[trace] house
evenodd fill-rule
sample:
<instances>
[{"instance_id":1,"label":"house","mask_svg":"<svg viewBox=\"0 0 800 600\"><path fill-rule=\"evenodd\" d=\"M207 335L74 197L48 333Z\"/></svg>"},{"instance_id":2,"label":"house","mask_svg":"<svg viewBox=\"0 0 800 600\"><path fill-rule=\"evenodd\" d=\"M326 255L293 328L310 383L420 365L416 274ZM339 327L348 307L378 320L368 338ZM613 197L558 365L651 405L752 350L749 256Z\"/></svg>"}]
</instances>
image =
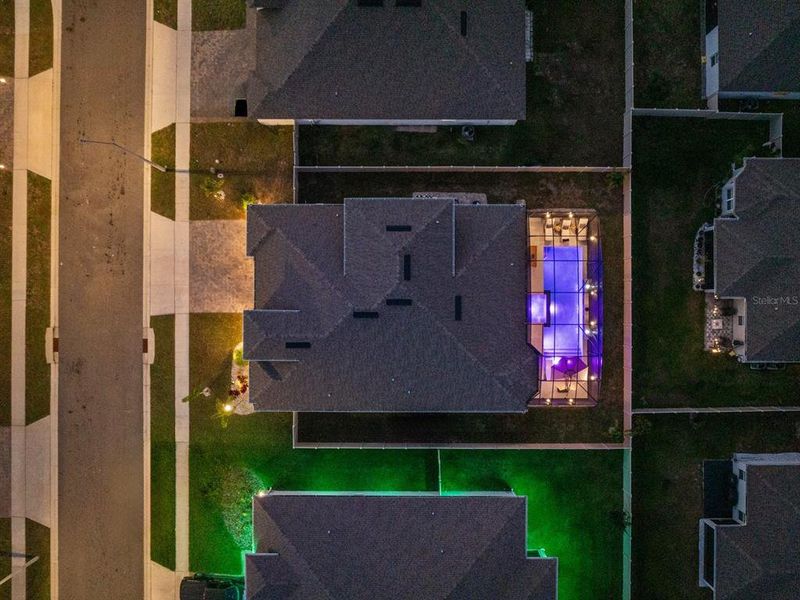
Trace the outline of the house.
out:
<instances>
[{"instance_id":1,"label":"house","mask_svg":"<svg viewBox=\"0 0 800 600\"><path fill-rule=\"evenodd\" d=\"M738 98L779 98L800 99L800 4L794 0L706 0L706 32L704 40L705 74L705 95L711 109L717 109L719 99Z\"/></svg>"},{"instance_id":2,"label":"house","mask_svg":"<svg viewBox=\"0 0 800 600\"><path fill-rule=\"evenodd\" d=\"M731 321L729 342L740 361L754 363L783 363L800 362L800 245L800 159L766 158L748 158L722 188L721 213L705 231L709 253L713 258L707 263L714 273L705 273L706 292L712 295L714 304L727 303L731 311L710 316L724 328L726 318Z\"/></svg>"},{"instance_id":3,"label":"house","mask_svg":"<svg viewBox=\"0 0 800 600\"><path fill-rule=\"evenodd\" d=\"M448 413L522 413L538 389L538 353L529 342L527 320L528 274L526 211L523 205L460 204L452 198L346 198L343 204L255 205L247 209L247 251L255 263L255 308L244 313L244 356L250 363L250 400L258 411Z\"/></svg>"},{"instance_id":4,"label":"house","mask_svg":"<svg viewBox=\"0 0 800 600\"><path fill-rule=\"evenodd\" d=\"M250 115L268 124L291 122L329 124L426 125L449 124L512 124L526 115L526 12L523 0L501 0L470 2L463 0L334 0L322 2L256 0L256 66L246 87Z\"/></svg>"},{"instance_id":5,"label":"house","mask_svg":"<svg viewBox=\"0 0 800 600\"><path fill-rule=\"evenodd\" d=\"M345 493L339 494L270 493L253 499L254 552L245 556L246 597L250 600L279 598L305 600L401 600L461 598L502 598L506 600L556 600L558 559L545 557L542 551L528 553L526 546L527 499L508 493L463 494L442 496L434 493L418 493L382 495Z\"/></svg>"},{"instance_id":6,"label":"house","mask_svg":"<svg viewBox=\"0 0 800 600\"><path fill-rule=\"evenodd\" d=\"M781 454L734 454L733 460L707 462L704 466L704 485L705 505L704 516L699 522L699 586L713 589L713 600L748 600L759 598L774 600L796 600L800 573L800 453Z\"/></svg>"}]
</instances>

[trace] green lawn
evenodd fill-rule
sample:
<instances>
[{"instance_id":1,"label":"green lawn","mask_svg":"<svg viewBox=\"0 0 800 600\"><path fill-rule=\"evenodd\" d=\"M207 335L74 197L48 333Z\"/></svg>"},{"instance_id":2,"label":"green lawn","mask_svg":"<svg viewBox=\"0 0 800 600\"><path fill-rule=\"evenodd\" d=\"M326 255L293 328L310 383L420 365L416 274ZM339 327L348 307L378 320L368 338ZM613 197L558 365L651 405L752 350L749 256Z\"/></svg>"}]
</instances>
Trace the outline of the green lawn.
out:
<instances>
[{"instance_id":1,"label":"green lawn","mask_svg":"<svg viewBox=\"0 0 800 600\"><path fill-rule=\"evenodd\" d=\"M26 571L26 596L27 600L50 600L50 532L49 528L27 518L25 522L26 548L26 554L40 557L38 561L32 564Z\"/></svg>"},{"instance_id":2,"label":"green lawn","mask_svg":"<svg viewBox=\"0 0 800 600\"><path fill-rule=\"evenodd\" d=\"M471 143L461 139L461 127L440 127L436 134L400 133L388 127L359 127L305 126L301 128L301 163L305 164L484 165L510 164L519 165L620 165L622 158L622 115L624 111L624 3L617 0L597 0L591 3L578 0L551 1L527 3L534 13L534 61L527 64L527 118L514 126L476 127L476 140Z\"/></svg>"},{"instance_id":3,"label":"green lawn","mask_svg":"<svg viewBox=\"0 0 800 600\"><path fill-rule=\"evenodd\" d=\"M638 118L634 124L633 235L634 364L633 369L634 403L638 406L698 406L795 404L800 380L800 366L792 365L783 372L755 372L725 355L713 355L703 351L704 295L691 289L693 240L697 228L715 215L716 185L730 175L730 163L762 151L761 144L768 136L765 123Z\"/></svg>"},{"instance_id":4,"label":"green lawn","mask_svg":"<svg viewBox=\"0 0 800 600\"><path fill-rule=\"evenodd\" d=\"M682 108L706 108L705 102L701 98L701 76L704 66L699 62L702 51L701 38L701 3L696 0L664 0L657 2L650 0L634 0L635 105L639 107Z\"/></svg>"},{"instance_id":5,"label":"green lawn","mask_svg":"<svg viewBox=\"0 0 800 600\"><path fill-rule=\"evenodd\" d=\"M800 157L800 101L777 100L762 100L757 103L757 112L764 113L781 113L783 117L783 130L782 151L783 157ZM723 100L719 101L719 111L732 111L737 112L742 109L742 103L736 100ZM752 110L753 104L751 100L748 104L748 111Z\"/></svg>"},{"instance_id":6,"label":"green lawn","mask_svg":"<svg viewBox=\"0 0 800 600\"><path fill-rule=\"evenodd\" d=\"M634 438L633 459L633 597L651 600L708 600L712 594L697 587L698 559L698 521L702 516L702 460L730 458L733 452L777 452L800 451L800 417L788 415L705 415L691 418L686 415L647 417L653 428L647 433Z\"/></svg>"},{"instance_id":7,"label":"green lawn","mask_svg":"<svg viewBox=\"0 0 800 600\"><path fill-rule=\"evenodd\" d=\"M622 508L622 451L441 451L442 485L444 492L481 491L512 491L528 497L528 549L544 548L547 555L558 557L559 600L619 599L622 587L621 570L623 521L620 515Z\"/></svg>"},{"instance_id":8,"label":"green lawn","mask_svg":"<svg viewBox=\"0 0 800 600\"><path fill-rule=\"evenodd\" d=\"M192 29L196 31L238 29L245 27L246 13L246 5L245 0L192 0Z\"/></svg>"},{"instance_id":9,"label":"green lawn","mask_svg":"<svg viewBox=\"0 0 800 600\"><path fill-rule=\"evenodd\" d=\"M11 257L12 235L12 173L8 171L0 171L0 366L0 397L10 399L11 377ZM10 401L0 402L0 426L10 424Z\"/></svg>"},{"instance_id":10,"label":"green lawn","mask_svg":"<svg viewBox=\"0 0 800 600\"><path fill-rule=\"evenodd\" d=\"M153 16L154 20L167 26L177 30L178 25L177 20L177 0L154 0L153 5Z\"/></svg>"},{"instance_id":11,"label":"green lawn","mask_svg":"<svg viewBox=\"0 0 800 600\"><path fill-rule=\"evenodd\" d=\"M11 565L11 560L9 554L11 550L11 519L4 517L0 519L0 577L4 577L10 573ZM0 600L11 600L11 585L8 583L0 587Z\"/></svg>"},{"instance_id":12,"label":"green lawn","mask_svg":"<svg viewBox=\"0 0 800 600\"><path fill-rule=\"evenodd\" d=\"M14 2L9 1L0 2L0 75L12 77L14 74L14 47L15 43L14 36L15 25L14 18Z\"/></svg>"},{"instance_id":13,"label":"green lawn","mask_svg":"<svg viewBox=\"0 0 800 600\"><path fill-rule=\"evenodd\" d=\"M50 263L51 233L51 182L47 179L28 171L27 243L26 347L26 423L31 423L49 414L50 406L50 365L47 364L45 354L45 329L50 326Z\"/></svg>"},{"instance_id":14,"label":"green lawn","mask_svg":"<svg viewBox=\"0 0 800 600\"><path fill-rule=\"evenodd\" d=\"M30 7L29 77L51 68L53 64L53 21L52 8L50 0L31 0Z\"/></svg>"},{"instance_id":15,"label":"green lawn","mask_svg":"<svg viewBox=\"0 0 800 600\"><path fill-rule=\"evenodd\" d=\"M151 210L170 219L175 219L175 172L165 172L151 167ZM175 123L153 133L151 139L151 159L157 164L171 168L175 168Z\"/></svg>"},{"instance_id":16,"label":"green lawn","mask_svg":"<svg viewBox=\"0 0 800 600\"><path fill-rule=\"evenodd\" d=\"M150 369L151 443L151 556L152 560L170 569L175 570L176 481L175 410L175 373L174 336L175 324L174 315L150 317L155 337L155 359Z\"/></svg>"},{"instance_id":17,"label":"green lawn","mask_svg":"<svg viewBox=\"0 0 800 600\"><path fill-rule=\"evenodd\" d=\"M191 125L191 166L190 215L192 219L242 219L246 215L242 206L242 195L252 194L258 203L292 202L292 131L290 127L265 126L255 122L197 123ZM224 174L221 190L225 194L222 200L204 192L203 186L218 181L211 173L211 168Z\"/></svg>"},{"instance_id":18,"label":"green lawn","mask_svg":"<svg viewBox=\"0 0 800 600\"><path fill-rule=\"evenodd\" d=\"M600 402L595 408L559 409L536 408L523 415L458 415L414 417L373 414L315 414L301 416L301 440L306 441L407 441L408 432L417 438L446 442L458 441L487 442L613 442L608 429L620 424L622 417L622 372L623 266L622 195L620 187L604 175L501 174L338 174L302 174L300 180L300 199L305 202L341 202L344 197L374 196L406 196L415 191L465 191L486 192L492 202L514 202L523 198L530 208L575 207L596 209L600 217L604 266L604 371Z\"/></svg>"}]
</instances>

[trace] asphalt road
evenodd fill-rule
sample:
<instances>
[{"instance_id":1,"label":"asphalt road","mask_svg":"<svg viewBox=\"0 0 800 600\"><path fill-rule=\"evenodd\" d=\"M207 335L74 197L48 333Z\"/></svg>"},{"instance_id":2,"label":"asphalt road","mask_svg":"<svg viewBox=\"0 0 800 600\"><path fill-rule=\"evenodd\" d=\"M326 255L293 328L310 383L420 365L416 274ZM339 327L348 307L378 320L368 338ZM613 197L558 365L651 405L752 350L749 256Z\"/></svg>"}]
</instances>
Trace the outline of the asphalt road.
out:
<instances>
[{"instance_id":1,"label":"asphalt road","mask_svg":"<svg viewBox=\"0 0 800 600\"><path fill-rule=\"evenodd\" d=\"M144 149L146 4L143 0L63 0L62 44L59 215L59 463L58 586L61 600L104 598L140 600L144 594L142 349L143 191L144 163L110 146L79 144L80 137L115 141L142 155Z\"/></svg>"}]
</instances>

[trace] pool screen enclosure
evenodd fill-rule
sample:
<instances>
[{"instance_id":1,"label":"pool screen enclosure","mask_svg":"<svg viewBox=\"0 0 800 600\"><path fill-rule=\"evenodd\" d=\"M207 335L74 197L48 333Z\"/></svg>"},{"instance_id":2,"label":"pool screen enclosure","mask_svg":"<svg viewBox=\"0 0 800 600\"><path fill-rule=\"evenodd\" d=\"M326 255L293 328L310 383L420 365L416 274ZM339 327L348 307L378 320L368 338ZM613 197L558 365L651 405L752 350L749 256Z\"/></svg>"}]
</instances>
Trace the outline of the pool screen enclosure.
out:
<instances>
[{"instance_id":1,"label":"pool screen enclosure","mask_svg":"<svg viewBox=\"0 0 800 600\"><path fill-rule=\"evenodd\" d=\"M528 215L529 265L528 325L530 342L540 353L539 390L532 405L592 405L596 403L600 385L602 361L602 258L598 220L595 211L565 210L530 211Z\"/></svg>"}]
</instances>

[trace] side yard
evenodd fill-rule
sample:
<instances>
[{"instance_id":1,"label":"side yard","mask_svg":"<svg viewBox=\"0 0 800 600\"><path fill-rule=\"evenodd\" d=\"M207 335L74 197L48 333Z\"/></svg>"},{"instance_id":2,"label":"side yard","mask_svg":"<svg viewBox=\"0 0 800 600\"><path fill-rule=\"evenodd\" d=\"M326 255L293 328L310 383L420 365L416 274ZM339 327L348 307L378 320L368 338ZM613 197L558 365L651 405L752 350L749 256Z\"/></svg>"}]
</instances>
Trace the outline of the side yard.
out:
<instances>
[{"instance_id":1,"label":"side yard","mask_svg":"<svg viewBox=\"0 0 800 600\"><path fill-rule=\"evenodd\" d=\"M762 143L768 138L767 125L762 122L706 121L695 119L662 119L638 118L634 124L633 217L633 242L634 358L633 372L634 404L638 406L703 406L795 404L800 376L800 367L794 364L782 372L754 372L725 355L713 355L703 350L704 307L702 293L692 291L692 247L697 228L714 217L719 184L729 176L731 163L741 164L742 157L763 154Z\"/></svg>"},{"instance_id":2,"label":"side yard","mask_svg":"<svg viewBox=\"0 0 800 600\"><path fill-rule=\"evenodd\" d=\"M735 452L777 452L800 451L800 417L784 415L726 415L636 417L637 421L644 419L650 424L649 431L634 439L633 458L633 597L654 600L709 600L711 594L697 586L698 562L698 521L702 516L703 505L702 486L702 465L704 459L727 459Z\"/></svg>"},{"instance_id":3,"label":"side yard","mask_svg":"<svg viewBox=\"0 0 800 600\"><path fill-rule=\"evenodd\" d=\"M622 401L622 333L623 287L622 191L617 178L604 175L502 174L316 174L304 173L299 180L301 201L337 203L350 196L357 197L406 196L416 191L471 191L488 193L491 202L514 202L523 199L530 208L595 208L600 216L604 266L604 371L600 402L593 408L557 409L533 408L525 415L436 415L426 416L366 414L303 414L300 418L301 441L339 441L408 442L422 438L439 442L621 442Z\"/></svg>"}]
</instances>

